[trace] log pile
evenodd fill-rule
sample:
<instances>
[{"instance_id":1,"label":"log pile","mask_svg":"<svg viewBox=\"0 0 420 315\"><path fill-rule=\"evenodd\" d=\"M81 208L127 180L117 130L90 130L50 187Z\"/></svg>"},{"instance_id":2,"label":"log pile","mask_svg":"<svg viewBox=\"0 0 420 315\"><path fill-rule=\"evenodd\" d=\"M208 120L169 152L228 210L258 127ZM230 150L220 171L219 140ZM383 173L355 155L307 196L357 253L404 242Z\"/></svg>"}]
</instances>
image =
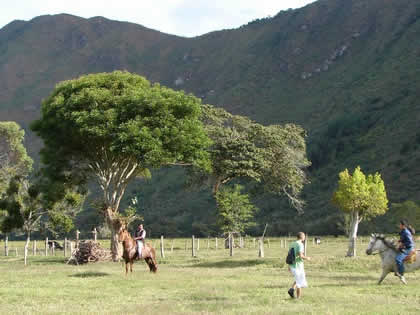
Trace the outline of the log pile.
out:
<instances>
[{"instance_id":1,"label":"log pile","mask_svg":"<svg viewBox=\"0 0 420 315\"><path fill-rule=\"evenodd\" d=\"M98 242L88 240L79 242L79 247L73 252L71 257L67 263L79 264L83 264L91 262L104 261L108 261L112 259L111 251L103 249Z\"/></svg>"}]
</instances>

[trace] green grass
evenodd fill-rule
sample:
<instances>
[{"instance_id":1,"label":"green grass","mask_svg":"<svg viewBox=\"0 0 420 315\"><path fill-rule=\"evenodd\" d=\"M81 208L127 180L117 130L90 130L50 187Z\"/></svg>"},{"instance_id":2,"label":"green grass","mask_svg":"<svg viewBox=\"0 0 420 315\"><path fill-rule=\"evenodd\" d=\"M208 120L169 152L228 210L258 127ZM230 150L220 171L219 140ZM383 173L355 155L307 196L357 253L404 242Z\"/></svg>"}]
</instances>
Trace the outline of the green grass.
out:
<instances>
[{"instance_id":1,"label":"green grass","mask_svg":"<svg viewBox=\"0 0 420 315\"><path fill-rule=\"evenodd\" d=\"M166 259L158 258L159 269L157 274L150 274L144 262L135 262L133 274L125 276L122 263L103 262L77 266L67 264L62 252L56 252L56 256L29 256L28 266L24 267L22 255L16 257L13 249L6 258L2 249L0 259L0 314L192 314L289 314L293 313L320 314L397 314L416 313L420 297L420 273L407 274L408 285L404 286L392 275L385 279L383 286L376 285L380 272L379 256L367 256L363 253L366 247L366 240L358 246L359 258L343 258L347 244L345 239L325 238L319 247L309 242L308 255L312 256L312 261L305 264L309 285L301 300L291 300L286 292L292 281L284 261L287 249L280 247L280 238L272 239L265 246L265 258L258 258L251 239L246 242L247 249L235 249L234 257L229 257L226 249L215 250L213 238L207 250L207 240L200 240L201 247L195 259L191 257L190 240L174 239L174 248L171 252L172 240L166 240ZM11 248L24 246L21 242L8 242ZM189 247L185 251L185 241ZM153 244L159 245L156 239Z\"/></svg>"}]
</instances>

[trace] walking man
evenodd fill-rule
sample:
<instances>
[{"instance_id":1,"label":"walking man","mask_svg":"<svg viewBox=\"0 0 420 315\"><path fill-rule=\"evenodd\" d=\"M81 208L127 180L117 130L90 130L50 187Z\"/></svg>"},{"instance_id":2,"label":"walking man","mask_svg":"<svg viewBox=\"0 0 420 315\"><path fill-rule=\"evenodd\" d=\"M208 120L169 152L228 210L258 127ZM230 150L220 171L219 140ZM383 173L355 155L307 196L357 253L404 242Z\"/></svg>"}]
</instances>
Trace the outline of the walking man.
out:
<instances>
[{"instance_id":1,"label":"walking man","mask_svg":"<svg viewBox=\"0 0 420 315\"><path fill-rule=\"evenodd\" d=\"M293 264L289 265L289 269L293 275L295 280L292 287L287 291L291 298L300 298L302 293L302 288L307 287L307 283L304 269L304 265L303 260L310 260L310 257L304 256L304 242L306 235L302 232L297 233L297 240L290 245L289 249L292 248L294 249L295 257L295 261ZM294 295L296 290L296 296Z\"/></svg>"}]
</instances>

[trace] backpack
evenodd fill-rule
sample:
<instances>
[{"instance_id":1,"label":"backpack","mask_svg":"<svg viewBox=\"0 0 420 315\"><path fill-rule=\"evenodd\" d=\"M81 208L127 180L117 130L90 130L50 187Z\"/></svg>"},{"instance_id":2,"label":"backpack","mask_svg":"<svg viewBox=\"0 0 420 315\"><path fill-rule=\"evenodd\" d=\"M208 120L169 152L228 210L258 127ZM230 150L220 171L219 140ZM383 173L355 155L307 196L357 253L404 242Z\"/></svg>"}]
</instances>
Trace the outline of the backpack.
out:
<instances>
[{"instance_id":1,"label":"backpack","mask_svg":"<svg viewBox=\"0 0 420 315\"><path fill-rule=\"evenodd\" d=\"M296 259L294 247L291 247L288 252L286 259L286 263L289 265L291 265L295 264Z\"/></svg>"}]
</instances>

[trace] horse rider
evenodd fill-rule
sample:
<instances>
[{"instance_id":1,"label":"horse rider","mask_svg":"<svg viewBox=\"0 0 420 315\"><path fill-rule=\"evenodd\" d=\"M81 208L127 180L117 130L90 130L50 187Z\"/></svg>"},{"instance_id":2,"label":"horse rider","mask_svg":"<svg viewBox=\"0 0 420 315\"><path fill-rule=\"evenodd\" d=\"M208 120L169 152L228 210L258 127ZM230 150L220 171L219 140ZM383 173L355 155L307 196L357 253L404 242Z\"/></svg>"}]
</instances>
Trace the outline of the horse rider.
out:
<instances>
[{"instance_id":1,"label":"horse rider","mask_svg":"<svg viewBox=\"0 0 420 315\"><path fill-rule=\"evenodd\" d=\"M399 225L400 231L400 239L398 242L398 247L400 251L395 258L397 266L398 271L396 273L397 277L403 278L404 272L404 259L411 253L414 248L414 243L413 238L414 230L408 223L406 219L401 220Z\"/></svg>"},{"instance_id":2,"label":"horse rider","mask_svg":"<svg viewBox=\"0 0 420 315\"><path fill-rule=\"evenodd\" d=\"M143 224L139 224L139 225L136 231L135 230L134 240L136 241L137 245L138 260L142 258L142 248L143 250L146 234L146 232L143 227Z\"/></svg>"}]
</instances>

